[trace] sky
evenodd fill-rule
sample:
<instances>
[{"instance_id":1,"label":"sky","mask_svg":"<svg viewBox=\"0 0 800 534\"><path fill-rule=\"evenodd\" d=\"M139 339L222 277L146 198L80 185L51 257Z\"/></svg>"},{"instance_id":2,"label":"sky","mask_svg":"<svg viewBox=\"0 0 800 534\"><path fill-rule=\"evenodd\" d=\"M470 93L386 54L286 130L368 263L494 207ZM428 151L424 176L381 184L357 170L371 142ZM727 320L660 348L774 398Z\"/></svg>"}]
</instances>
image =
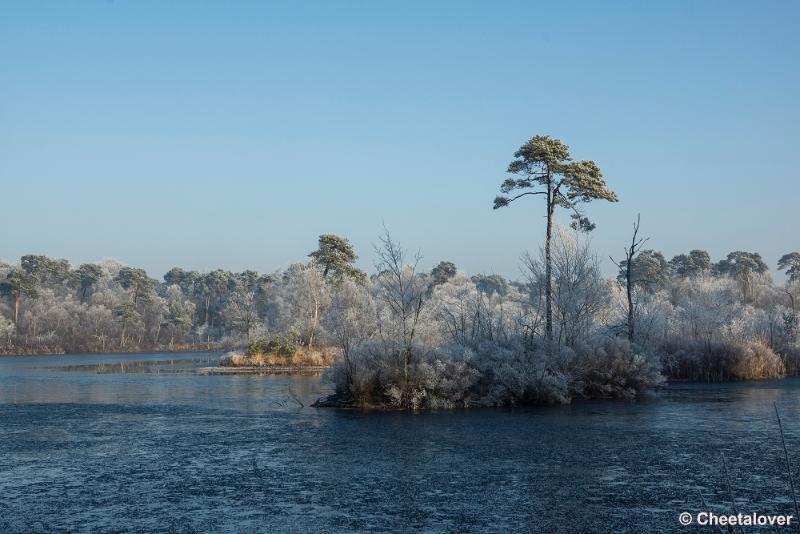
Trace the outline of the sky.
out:
<instances>
[{"instance_id":1,"label":"sky","mask_svg":"<svg viewBox=\"0 0 800 534\"><path fill-rule=\"evenodd\" d=\"M605 273L614 272L609 255L620 257L638 212L648 245L669 257L696 248L707 249L716 261L732 250L759 251L773 270L781 254L800 249L797 222L800 181L795 160L800 144L800 3L793 1L550 2L342 1L237 2L117 1L48 2L0 0L0 258L11 262L28 253L48 254L78 263L111 256L159 277L171 267L271 271L305 259L321 233L335 233L351 239L363 268L372 271L373 246L384 225L403 246L421 252L425 269L447 259L468 272L520 277L520 254L543 245L545 207L538 196L494 212L490 207L516 148L536 134L554 135L570 146L574 159L595 159L621 202L588 204L585 210L598 226L591 236Z\"/></svg>"}]
</instances>

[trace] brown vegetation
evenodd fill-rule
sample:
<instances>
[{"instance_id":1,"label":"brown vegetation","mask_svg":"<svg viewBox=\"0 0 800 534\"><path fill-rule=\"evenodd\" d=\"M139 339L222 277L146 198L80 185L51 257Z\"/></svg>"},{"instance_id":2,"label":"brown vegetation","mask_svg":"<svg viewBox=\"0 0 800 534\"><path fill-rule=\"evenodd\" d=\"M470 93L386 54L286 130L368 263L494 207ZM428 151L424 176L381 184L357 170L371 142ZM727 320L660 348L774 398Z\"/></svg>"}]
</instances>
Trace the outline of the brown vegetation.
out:
<instances>
[{"instance_id":1,"label":"brown vegetation","mask_svg":"<svg viewBox=\"0 0 800 534\"><path fill-rule=\"evenodd\" d=\"M733 341L689 344L681 347L667 347L667 370L670 375L677 378L714 382L732 380L747 380L777 378L785 376L786 368L780 356L765 342L757 340L743 342Z\"/></svg>"},{"instance_id":2,"label":"brown vegetation","mask_svg":"<svg viewBox=\"0 0 800 534\"><path fill-rule=\"evenodd\" d=\"M333 349L300 347L290 354L284 354L276 352L258 352L252 353L231 351L224 355L220 362L220 366L229 367L327 367L333 364L334 354Z\"/></svg>"}]
</instances>

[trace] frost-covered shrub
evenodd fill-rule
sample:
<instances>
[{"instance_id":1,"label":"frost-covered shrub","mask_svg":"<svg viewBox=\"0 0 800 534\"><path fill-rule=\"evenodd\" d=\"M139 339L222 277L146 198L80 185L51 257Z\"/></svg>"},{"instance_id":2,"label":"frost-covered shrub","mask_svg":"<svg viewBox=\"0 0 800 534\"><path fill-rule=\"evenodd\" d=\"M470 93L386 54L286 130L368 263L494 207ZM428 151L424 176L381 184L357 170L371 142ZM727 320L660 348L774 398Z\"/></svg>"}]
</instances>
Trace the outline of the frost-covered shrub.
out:
<instances>
[{"instance_id":1,"label":"frost-covered shrub","mask_svg":"<svg viewBox=\"0 0 800 534\"><path fill-rule=\"evenodd\" d=\"M675 378L715 382L724 381L731 379L730 370L731 352L727 343L718 341L700 342L693 341L683 342L677 340L663 346L665 366L668 375Z\"/></svg>"},{"instance_id":2,"label":"frost-covered shrub","mask_svg":"<svg viewBox=\"0 0 800 534\"><path fill-rule=\"evenodd\" d=\"M220 360L219 364L222 366L240 366L245 365L246 358L244 354L234 351L230 351L223 356Z\"/></svg>"},{"instance_id":3,"label":"frost-covered shrub","mask_svg":"<svg viewBox=\"0 0 800 534\"><path fill-rule=\"evenodd\" d=\"M562 349L555 348L535 350L525 348L520 342L506 345L486 341L476 345L476 357L474 362L480 374L480 378L477 384L480 405L494 406L568 403L570 399L569 390L570 377L565 369L568 357Z\"/></svg>"},{"instance_id":4,"label":"frost-covered shrub","mask_svg":"<svg viewBox=\"0 0 800 534\"><path fill-rule=\"evenodd\" d=\"M470 278L459 272L445 282L437 285L432 291L430 304L425 315L428 339L438 339L445 343L468 344L481 340L494 340L507 341L522 334L522 328L527 311L524 304L527 298L516 286L501 286L501 291L491 286L494 277L476 277Z\"/></svg>"},{"instance_id":5,"label":"frost-covered shrub","mask_svg":"<svg viewBox=\"0 0 800 534\"><path fill-rule=\"evenodd\" d=\"M4 345L11 346L14 340L16 334L16 330L15 326L13 322L0 315L0 345Z\"/></svg>"},{"instance_id":6,"label":"frost-covered shrub","mask_svg":"<svg viewBox=\"0 0 800 534\"><path fill-rule=\"evenodd\" d=\"M681 344L666 356L668 373L674 377L711 382L735 379L757 379L778 377L785 375L785 368L780 358L764 341L726 341L705 343Z\"/></svg>"},{"instance_id":7,"label":"frost-covered shrub","mask_svg":"<svg viewBox=\"0 0 800 534\"><path fill-rule=\"evenodd\" d=\"M472 355L468 349L459 346L445 347L430 352L415 346L407 371L399 363L404 360L397 345L388 349L382 342L366 342L354 348L350 354L349 362L339 361L334 365L333 376L337 396L343 401L362 406L384 405L395 408L428 409L466 407L472 398L471 388L479 373L470 366Z\"/></svg>"},{"instance_id":8,"label":"frost-covered shrub","mask_svg":"<svg viewBox=\"0 0 800 534\"><path fill-rule=\"evenodd\" d=\"M243 367L320 367L329 366L333 360L333 353L330 349L325 350L305 347L300 347L289 356L275 352L263 353L265 352L244 353L232 351L225 354L220 361L220 366Z\"/></svg>"},{"instance_id":9,"label":"frost-covered shrub","mask_svg":"<svg viewBox=\"0 0 800 534\"><path fill-rule=\"evenodd\" d=\"M574 395L584 398L635 398L645 390L659 387L664 383L659 361L622 339L595 338L573 349L555 344L514 341L506 343L485 340L469 346L453 344L432 351L416 346L407 371L403 368L399 346L388 346L375 341L364 343L352 350L349 360L335 363L333 372L337 401L342 404L418 409L466 407L471 405L490 406L512 406L568 403Z\"/></svg>"},{"instance_id":10,"label":"frost-covered shrub","mask_svg":"<svg viewBox=\"0 0 800 534\"><path fill-rule=\"evenodd\" d=\"M354 404L360 406L366 406L384 403L384 385L392 374L392 367L399 363L386 361L391 357L386 351L383 344L376 341L366 341L351 348L347 359L337 360L334 364L331 374L335 390L335 395L340 404Z\"/></svg>"},{"instance_id":11,"label":"frost-covered shrub","mask_svg":"<svg viewBox=\"0 0 800 534\"><path fill-rule=\"evenodd\" d=\"M249 356L260 354L265 355L274 355L284 357L288 359L295 355L299 347L297 340L292 335L283 336L275 335L268 339L262 338L253 341L248 344L246 354Z\"/></svg>"},{"instance_id":12,"label":"frost-covered shrub","mask_svg":"<svg viewBox=\"0 0 800 534\"><path fill-rule=\"evenodd\" d=\"M796 342L785 345L781 351L781 356L783 361L786 374L792 376L796 376L800 374L800 343Z\"/></svg>"},{"instance_id":13,"label":"frost-covered shrub","mask_svg":"<svg viewBox=\"0 0 800 534\"><path fill-rule=\"evenodd\" d=\"M744 343L731 345L732 354L730 370L732 376L741 379L761 379L782 377L785 373L785 368L780 358L767 344L761 341L753 341Z\"/></svg>"},{"instance_id":14,"label":"frost-covered shrub","mask_svg":"<svg viewBox=\"0 0 800 534\"><path fill-rule=\"evenodd\" d=\"M610 285L601 277L599 259L591 247L591 242L576 231L556 226L551 252L552 300L554 339L569 346L580 340L590 336L606 323L610 314L607 303L613 298ZM544 249L540 249L538 255L525 254L523 261L529 286L531 304L543 314L547 281L546 257Z\"/></svg>"},{"instance_id":15,"label":"frost-covered shrub","mask_svg":"<svg viewBox=\"0 0 800 534\"><path fill-rule=\"evenodd\" d=\"M473 354L471 350L462 346L454 345L441 348L427 354L423 358L415 367L412 375L414 391L421 392L422 400L420 407L435 408L448 408L465 407L469 405L472 399L472 387L478 377L479 373L472 365Z\"/></svg>"},{"instance_id":16,"label":"frost-covered shrub","mask_svg":"<svg viewBox=\"0 0 800 534\"><path fill-rule=\"evenodd\" d=\"M598 337L576 346L573 366L574 380L572 388L576 395L589 398L634 398L646 391L660 387L664 384L661 361L656 357L644 351L639 347L622 338Z\"/></svg>"}]
</instances>

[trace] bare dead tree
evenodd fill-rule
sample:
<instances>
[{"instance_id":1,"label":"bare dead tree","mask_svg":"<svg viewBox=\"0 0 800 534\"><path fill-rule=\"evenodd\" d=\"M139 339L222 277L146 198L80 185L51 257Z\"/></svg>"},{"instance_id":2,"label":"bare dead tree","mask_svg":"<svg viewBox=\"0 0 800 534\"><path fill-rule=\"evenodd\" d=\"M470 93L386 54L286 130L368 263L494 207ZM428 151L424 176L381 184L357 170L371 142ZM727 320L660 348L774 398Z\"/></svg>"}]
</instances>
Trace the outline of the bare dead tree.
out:
<instances>
[{"instance_id":1,"label":"bare dead tree","mask_svg":"<svg viewBox=\"0 0 800 534\"><path fill-rule=\"evenodd\" d=\"M376 258L375 267L379 274L376 280L379 289L379 297L388 308L393 320L393 333L400 336L402 344L399 353L399 363L403 370L404 384L403 393L404 403L409 401L408 396L409 370L413 356L413 345L420 316L427 300L427 285L416 272L421 256L418 251L408 263L405 249L392 239L388 231L384 227L385 233L380 239L381 245L375 246ZM380 335L384 336L386 332L381 326ZM384 337L384 345L388 345Z\"/></svg>"},{"instance_id":2,"label":"bare dead tree","mask_svg":"<svg viewBox=\"0 0 800 534\"><path fill-rule=\"evenodd\" d=\"M640 214L637 214L637 218L633 225L633 232L630 245L624 249L625 260L618 262L612 256L610 259L619 269L625 269L625 273L627 304L627 327L628 339L633 343L635 335L635 304L633 298L633 289L632 264L634 256L639 252L644 244L650 238L639 238L638 236L640 225Z\"/></svg>"}]
</instances>

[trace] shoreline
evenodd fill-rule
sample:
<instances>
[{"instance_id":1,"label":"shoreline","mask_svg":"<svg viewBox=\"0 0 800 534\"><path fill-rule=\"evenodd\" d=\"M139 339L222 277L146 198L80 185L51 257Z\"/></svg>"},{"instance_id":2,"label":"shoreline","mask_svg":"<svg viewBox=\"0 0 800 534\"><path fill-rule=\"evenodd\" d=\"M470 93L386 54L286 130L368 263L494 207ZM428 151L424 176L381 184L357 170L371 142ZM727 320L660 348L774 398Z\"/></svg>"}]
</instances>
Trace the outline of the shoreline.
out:
<instances>
[{"instance_id":1,"label":"shoreline","mask_svg":"<svg viewBox=\"0 0 800 534\"><path fill-rule=\"evenodd\" d=\"M330 368L326 366L298 366L265 366L261 367L255 366L245 366L237 367L217 366L200 368L196 370L196 374L201 375L259 375L282 374L319 374Z\"/></svg>"},{"instance_id":2,"label":"shoreline","mask_svg":"<svg viewBox=\"0 0 800 534\"><path fill-rule=\"evenodd\" d=\"M174 354L197 353L223 353L227 349L219 348L187 348L183 349L170 349L132 350L118 351L112 350L102 351L48 352L22 353L0 353L0 358L28 357L31 356L36 357L43 356L71 356L75 355L82 356L124 355L149 354Z\"/></svg>"}]
</instances>

